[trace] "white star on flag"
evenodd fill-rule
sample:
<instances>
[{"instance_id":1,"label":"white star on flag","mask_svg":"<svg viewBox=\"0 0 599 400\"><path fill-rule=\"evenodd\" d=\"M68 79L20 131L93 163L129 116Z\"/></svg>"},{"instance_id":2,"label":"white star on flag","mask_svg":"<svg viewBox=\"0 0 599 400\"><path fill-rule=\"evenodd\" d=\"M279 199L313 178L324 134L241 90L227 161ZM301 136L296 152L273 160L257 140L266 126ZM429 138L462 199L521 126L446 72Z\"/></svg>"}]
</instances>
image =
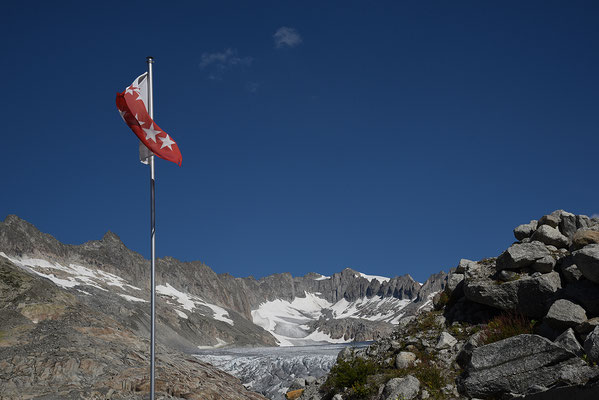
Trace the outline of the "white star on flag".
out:
<instances>
[{"instance_id":1,"label":"white star on flag","mask_svg":"<svg viewBox=\"0 0 599 400\"><path fill-rule=\"evenodd\" d=\"M142 121L138 118L138 114L136 114L135 117L138 122L140 125L144 125L145 123L146 122Z\"/></svg>"},{"instance_id":2,"label":"white star on flag","mask_svg":"<svg viewBox=\"0 0 599 400\"><path fill-rule=\"evenodd\" d=\"M133 84L126 89L126 93L129 94L134 94L134 93L139 95L140 93L140 89L138 87L134 87Z\"/></svg>"},{"instance_id":3,"label":"white star on flag","mask_svg":"<svg viewBox=\"0 0 599 400\"><path fill-rule=\"evenodd\" d=\"M153 123L152 123L150 128L142 128L145 133L146 133L146 140L152 139L155 143L156 141L156 135L157 135L163 131L153 129L155 128Z\"/></svg>"},{"instance_id":4,"label":"white star on flag","mask_svg":"<svg viewBox=\"0 0 599 400\"><path fill-rule=\"evenodd\" d=\"M166 134L166 137L159 137L159 139L163 141L161 148L168 147L171 151L172 149L171 145L175 144L175 142L171 140L168 134Z\"/></svg>"}]
</instances>

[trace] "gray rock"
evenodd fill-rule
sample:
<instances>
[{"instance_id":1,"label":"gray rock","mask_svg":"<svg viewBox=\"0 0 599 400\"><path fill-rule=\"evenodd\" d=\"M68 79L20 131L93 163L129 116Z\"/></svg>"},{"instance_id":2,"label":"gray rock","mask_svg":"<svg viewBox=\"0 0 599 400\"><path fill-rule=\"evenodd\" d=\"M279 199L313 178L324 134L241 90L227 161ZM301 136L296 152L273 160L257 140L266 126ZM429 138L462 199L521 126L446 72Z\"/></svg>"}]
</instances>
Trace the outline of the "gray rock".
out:
<instances>
[{"instance_id":1,"label":"gray rock","mask_svg":"<svg viewBox=\"0 0 599 400\"><path fill-rule=\"evenodd\" d=\"M416 355L411 352L403 351L401 352L396 355L395 366L398 369L402 369L407 368L414 364L414 363L416 359Z\"/></svg>"},{"instance_id":2,"label":"gray rock","mask_svg":"<svg viewBox=\"0 0 599 400\"><path fill-rule=\"evenodd\" d=\"M591 220L588 216L584 215L577 215L576 218L576 225L578 229L585 229L589 228L592 224Z\"/></svg>"},{"instance_id":3,"label":"gray rock","mask_svg":"<svg viewBox=\"0 0 599 400\"><path fill-rule=\"evenodd\" d=\"M576 265L577 264L572 264L562 269L562 273L565 279L568 283L572 283L578 281L582 276L582 274Z\"/></svg>"},{"instance_id":4,"label":"gray rock","mask_svg":"<svg viewBox=\"0 0 599 400\"><path fill-rule=\"evenodd\" d=\"M525 276L517 280L507 282L499 283L484 274L476 276L467 277L464 283L464 293L466 298L471 301L506 311L516 311L533 318L539 318L544 317L555 294L561 287L561 281L558 273L554 271L549 273L540 275L536 277L531 277Z\"/></svg>"},{"instance_id":5,"label":"gray rock","mask_svg":"<svg viewBox=\"0 0 599 400\"><path fill-rule=\"evenodd\" d=\"M317 378L313 376L307 376L305 379L305 384L308 385L312 385L316 383L317 382Z\"/></svg>"},{"instance_id":6,"label":"gray rock","mask_svg":"<svg viewBox=\"0 0 599 400\"><path fill-rule=\"evenodd\" d=\"M337 395L333 396L332 400L343 400L343 398L341 394L335 394Z\"/></svg>"},{"instance_id":7,"label":"gray rock","mask_svg":"<svg viewBox=\"0 0 599 400\"><path fill-rule=\"evenodd\" d=\"M571 238L577 230L576 221L576 216L570 213L564 212L561 216L561 220L559 224L559 229L564 236Z\"/></svg>"},{"instance_id":8,"label":"gray rock","mask_svg":"<svg viewBox=\"0 0 599 400\"><path fill-rule=\"evenodd\" d=\"M458 266L456 268L455 272L461 274L465 273L468 268L469 268L471 264L475 264L475 262L471 260L465 259L461 259L459 262Z\"/></svg>"},{"instance_id":9,"label":"gray rock","mask_svg":"<svg viewBox=\"0 0 599 400\"><path fill-rule=\"evenodd\" d=\"M417 396L420 389L420 383L418 379L411 375L407 375L406 377L402 378L394 378L388 381L384 389L383 393L386 400L393 400L402 399L409 400L413 399Z\"/></svg>"},{"instance_id":10,"label":"gray rock","mask_svg":"<svg viewBox=\"0 0 599 400\"><path fill-rule=\"evenodd\" d=\"M556 228L559 226L560 220L559 214L558 214L554 213L541 217L538 222L538 226L539 228L542 226L546 225L551 227Z\"/></svg>"},{"instance_id":11,"label":"gray rock","mask_svg":"<svg viewBox=\"0 0 599 400\"><path fill-rule=\"evenodd\" d=\"M552 304L544 320L551 326L557 329L563 329L572 328L586 321L587 319L585 310L580 306L566 299L559 299Z\"/></svg>"},{"instance_id":12,"label":"gray rock","mask_svg":"<svg viewBox=\"0 0 599 400\"><path fill-rule=\"evenodd\" d=\"M472 335L465 343L459 352L456 358L456 361L460 367L465 368L470 361L474 349L480 346L482 341L483 331L479 331Z\"/></svg>"},{"instance_id":13,"label":"gray rock","mask_svg":"<svg viewBox=\"0 0 599 400\"><path fill-rule=\"evenodd\" d=\"M533 232L537 229L537 220L533 220L529 222L531 223L520 225L514 229L513 233L517 240L522 240L531 236Z\"/></svg>"},{"instance_id":14,"label":"gray rock","mask_svg":"<svg viewBox=\"0 0 599 400\"><path fill-rule=\"evenodd\" d=\"M511 246L498 257L497 260L496 266L498 270L507 269L517 269L527 267L533 264L537 260L551 254L543 243L536 241L529 243L517 243Z\"/></svg>"},{"instance_id":15,"label":"gray rock","mask_svg":"<svg viewBox=\"0 0 599 400\"><path fill-rule=\"evenodd\" d=\"M437 342L435 346L435 348L439 350L442 349L446 349L451 348L457 343L457 339L447 332L442 332L439 336Z\"/></svg>"},{"instance_id":16,"label":"gray rock","mask_svg":"<svg viewBox=\"0 0 599 400\"><path fill-rule=\"evenodd\" d=\"M556 263L556 261L553 256L549 255L546 256L540 259L536 260L532 266L532 269L538 272L544 273L548 273L552 271Z\"/></svg>"},{"instance_id":17,"label":"gray rock","mask_svg":"<svg viewBox=\"0 0 599 400\"><path fill-rule=\"evenodd\" d=\"M518 274L516 272L509 270L501 270L498 275L498 277L501 281L506 282L514 280L518 278Z\"/></svg>"},{"instance_id":18,"label":"gray rock","mask_svg":"<svg viewBox=\"0 0 599 400\"><path fill-rule=\"evenodd\" d=\"M465 374L459 381L460 391L470 397L476 397L485 398L493 396L498 396L505 393L520 394L526 393L529 388L535 385L549 387L558 383L573 384L580 384L585 382L593 375L593 371L585 362L578 358L571 352L538 335L519 335L481 347L474 350ZM578 370L577 374L570 373L573 369Z\"/></svg>"},{"instance_id":19,"label":"gray rock","mask_svg":"<svg viewBox=\"0 0 599 400\"><path fill-rule=\"evenodd\" d=\"M580 250L573 252L574 261L578 268L580 270L584 277L593 282L599 283L599 244L590 244Z\"/></svg>"},{"instance_id":20,"label":"gray rock","mask_svg":"<svg viewBox=\"0 0 599 400\"><path fill-rule=\"evenodd\" d=\"M306 380L303 378L298 378L294 379L288 389L288 391L291 391L301 389L305 387L306 385Z\"/></svg>"},{"instance_id":21,"label":"gray rock","mask_svg":"<svg viewBox=\"0 0 599 400\"><path fill-rule=\"evenodd\" d=\"M593 362L599 362L599 325L588 335L584 343L584 350L587 355L589 360Z\"/></svg>"},{"instance_id":22,"label":"gray rock","mask_svg":"<svg viewBox=\"0 0 599 400\"><path fill-rule=\"evenodd\" d=\"M449 292L453 292L457 287L459 283L463 281L464 277L464 274L453 273L448 275L448 280L446 286L446 290L449 290Z\"/></svg>"},{"instance_id":23,"label":"gray rock","mask_svg":"<svg viewBox=\"0 0 599 400\"><path fill-rule=\"evenodd\" d=\"M565 236L559 232L557 228L546 225L542 225L535 231L531 237L532 241L539 241L547 245L552 245L558 248L563 248L567 247L570 243L569 239Z\"/></svg>"},{"instance_id":24,"label":"gray rock","mask_svg":"<svg viewBox=\"0 0 599 400\"><path fill-rule=\"evenodd\" d=\"M583 348L580 345L578 341L572 328L568 328L568 329L555 339L554 343L571 352L580 357L584 352Z\"/></svg>"}]
</instances>

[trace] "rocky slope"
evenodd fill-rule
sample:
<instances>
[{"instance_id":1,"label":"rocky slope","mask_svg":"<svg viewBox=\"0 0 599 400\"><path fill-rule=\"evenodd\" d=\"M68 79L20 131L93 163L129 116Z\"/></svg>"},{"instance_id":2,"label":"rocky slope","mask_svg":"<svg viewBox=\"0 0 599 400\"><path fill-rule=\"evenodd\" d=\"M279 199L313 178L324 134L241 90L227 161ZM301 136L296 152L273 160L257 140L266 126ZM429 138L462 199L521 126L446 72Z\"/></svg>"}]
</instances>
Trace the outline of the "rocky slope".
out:
<instances>
[{"instance_id":1,"label":"rocky slope","mask_svg":"<svg viewBox=\"0 0 599 400\"><path fill-rule=\"evenodd\" d=\"M435 295L435 310L401 319L394 333L363 349L345 350L340 353L337 362L326 379L299 382L289 388L288 398L315 400L367 399L376 400L417 399L501 399L518 398L534 400L552 399L589 400L599 398L599 258L599 219L558 211L519 226L513 231L517 241L496 258L485 259L478 262L463 260L448 275L444 291Z\"/></svg>"},{"instance_id":2,"label":"rocky slope","mask_svg":"<svg viewBox=\"0 0 599 400\"><path fill-rule=\"evenodd\" d=\"M90 306L68 291L41 277L29 272L0 256L0 371L0 399L146 399L149 388L148 367L148 341L104 311ZM161 345L157 349L157 399L205 399L254 400L265 399L261 395L246 390L237 379L187 355Z\"/></svg>"},{"instance_id":3,"label":"rocky slope","mask_svg":"<svg viewBox=\"0 0 599 400\"><path fill-rule=\"evenodd\" d=\"M251 277L239 278L226 274L217 274L201 262L181 262L169 256L157 260L157 330L160 342L190 353L199 346L302 345L323 342L343 342L371 340L388 334L400 317L413 314L422 306L431 302L431 295L443 288L445 275L432 276L423 286L407 275L391 278L369 276L350 269L325 277L315 273L296 278L287 273L276 274L257 280ZM0 225L0 253L16 265L47 279L66 290L92 309L108 313L124 326L140 335L148 335L149 262L140 255L128 249L114 233L109 232L100 240L87 242L81 245L67 245L40 231L31 224L15 216L8 216Z\"/></svg>"}]
</instances>

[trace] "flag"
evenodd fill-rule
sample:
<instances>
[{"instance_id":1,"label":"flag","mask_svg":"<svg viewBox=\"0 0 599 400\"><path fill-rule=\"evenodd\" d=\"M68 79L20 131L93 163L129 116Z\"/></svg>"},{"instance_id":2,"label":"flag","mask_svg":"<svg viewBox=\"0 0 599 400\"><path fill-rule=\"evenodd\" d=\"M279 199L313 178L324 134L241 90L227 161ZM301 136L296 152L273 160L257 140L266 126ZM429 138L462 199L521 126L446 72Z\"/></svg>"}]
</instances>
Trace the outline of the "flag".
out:
<instances>
[{"instance_id":1,"label":"flag","mask_svg":"<svg viewBox=\"0 0 599 400\"><path fill-rule=\"evenodd\" d=\"M140 156L142 162L153 153L159 157L177 164L180 166L182 161L182 156L176 143L169 134L160 129L160 128L149 115L147 108L147 72L137 78L134 82L121 93L117 93L116 100L117 108L123 119L147 149L152 152L143 153L140 145Z\"/></svg>"}]
</instances>

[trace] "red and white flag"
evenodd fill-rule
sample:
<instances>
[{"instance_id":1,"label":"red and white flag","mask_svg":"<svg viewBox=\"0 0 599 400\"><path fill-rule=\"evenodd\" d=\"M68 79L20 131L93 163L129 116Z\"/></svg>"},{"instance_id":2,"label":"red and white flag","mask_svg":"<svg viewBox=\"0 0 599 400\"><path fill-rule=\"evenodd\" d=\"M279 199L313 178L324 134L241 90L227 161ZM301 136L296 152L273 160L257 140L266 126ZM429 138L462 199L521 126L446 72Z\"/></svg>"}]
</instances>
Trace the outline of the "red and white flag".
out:
<instances>
[{"instance_id":1,"label":"red and white flag","mask_svg":"<svg viewBox=\"0 0 599 400\"><path fill-rule=\"evenodd\" d=\"M159 157L177 164L180 166L182 161L182 155L177 145L173 139L157 125L149 115L147 108L147 72L137 78L126 90L121 93L117 93L116 100L117 108L123 119L147 149ZM143 162L144 157L140 150L140 156ZM149 152L147 156L152 155Z\"/></svg>"}]
</instances>

